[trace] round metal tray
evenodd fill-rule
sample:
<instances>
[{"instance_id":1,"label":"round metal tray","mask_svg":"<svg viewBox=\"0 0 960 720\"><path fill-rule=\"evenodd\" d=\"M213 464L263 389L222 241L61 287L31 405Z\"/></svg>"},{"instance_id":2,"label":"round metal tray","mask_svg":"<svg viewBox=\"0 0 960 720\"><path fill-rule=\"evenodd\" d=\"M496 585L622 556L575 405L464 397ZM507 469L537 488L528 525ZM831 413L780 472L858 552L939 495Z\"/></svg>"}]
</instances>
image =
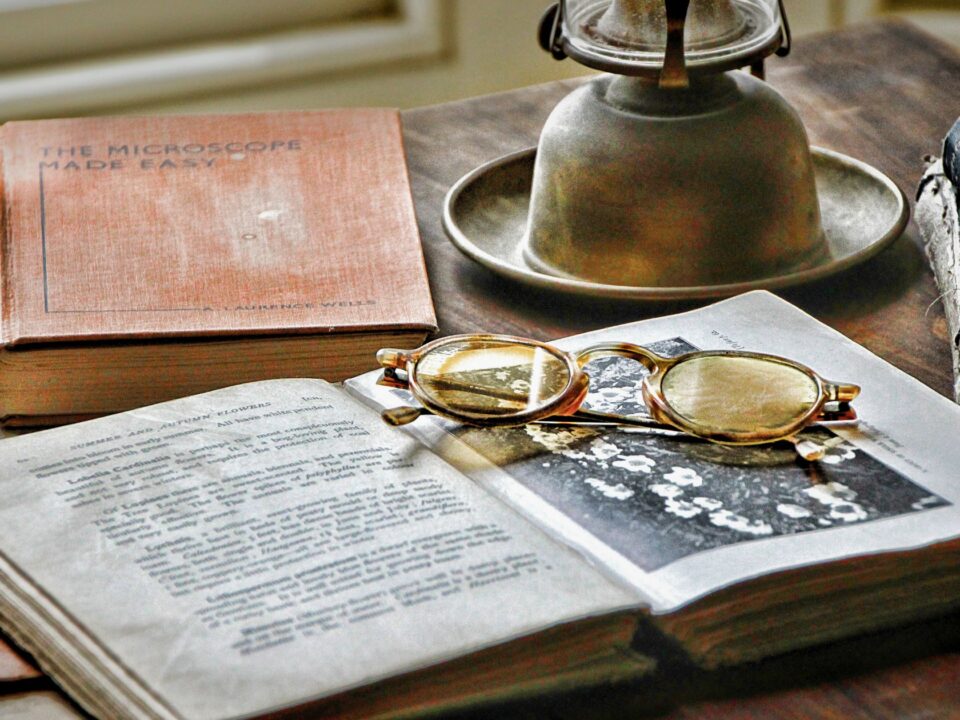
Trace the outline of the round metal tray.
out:
<instances>
[{"instance_id":1,"label":"round metal tray","mask_svg":"<svg viewBox=\"0 0 960 720\"><path fill-rule=\"evenodd\" d=\"M667 300L722 297L756 289L774 289L816 280L849 268L870 258L900 236L909 221L909 206L903 193L891 179L868 164L839 153L814 147L812 153L828 253L820 264L796 272L729 284L701 286L658 286L646 287L611 285L552 276L530 268L522 258L522 243L526 227L536 149L532 148L505 156L480 166L459 180L448 192L444 205L443 225L448 237L465 255L501 275L539 288L588 296L643 300Z\"/></svg>"}]
</instances>

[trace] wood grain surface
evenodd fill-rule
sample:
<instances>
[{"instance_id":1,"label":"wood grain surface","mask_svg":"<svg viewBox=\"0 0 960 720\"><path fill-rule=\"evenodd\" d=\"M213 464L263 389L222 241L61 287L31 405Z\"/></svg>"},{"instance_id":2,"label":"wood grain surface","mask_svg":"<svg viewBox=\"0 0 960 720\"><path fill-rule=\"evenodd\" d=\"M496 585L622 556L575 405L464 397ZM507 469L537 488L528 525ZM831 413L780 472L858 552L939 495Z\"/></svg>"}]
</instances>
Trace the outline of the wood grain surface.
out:
<instances>
[{"instance_id":1,"label":"wood grain surface","mask_svg":"<svg viewBox=\"0 0 960 720\"><path fill-rule=\"evenodd\" d=\"M825 646L720 673L703 673L669 661L649 682L630 688L613 688L484 713L484 717L574 718L659 716L672 720L754 718L774 719L841 718L852 720L960 718L960 614L934 621ZM484 331L509 333L547 339L686 309L686 304L646 304L574 299L518 285L470 262L446 240L440 222L443 196L452 183L479 164L506 153L534 145L543 122L554 105L578 83L570 81L404 112L403 123L415 201L441 333ZM801 113L813 144L838 150L871 163L887 173L911 196L923 172L925 154L937 153L944 134L960 112L960 55L912 26L899 22L882 22L799 40L790 58L768 62L769 79ZM828 280L780 294L942 394L951 395L951 364L943 311L914 224L900 240L868 263Z\"/></svg>"}]
</instances>

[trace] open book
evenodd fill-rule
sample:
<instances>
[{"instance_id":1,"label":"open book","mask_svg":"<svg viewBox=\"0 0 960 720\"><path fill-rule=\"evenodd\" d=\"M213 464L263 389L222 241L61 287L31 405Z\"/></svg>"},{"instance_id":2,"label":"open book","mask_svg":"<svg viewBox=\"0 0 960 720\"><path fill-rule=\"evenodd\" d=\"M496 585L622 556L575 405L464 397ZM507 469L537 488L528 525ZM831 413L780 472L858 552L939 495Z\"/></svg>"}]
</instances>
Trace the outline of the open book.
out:
<instances>
[{"instance_id":1,"label":"open book","mask_svg":"<svg viewBox=\"0 0 960 720\"><path fill-rule=\"evenodd\" d=\"M790 445L732 448L648 433L538 426L481 431L426 417L403 430L384 426L376 409L410 401L398 391L377 386L374 373L336 387L317 380L282 380L243 385L0 443L0 623L77 701L98 717L225 720L289 710L342 717L392 717L574 686L620 681L655 671L656 659L641 640L654 626L679 641L695 661L707 666L739 662L931 614L960 605L960 548L958 407L773 295L753 293L686 314L636 323L566 340L568 349L610 339L650 345L662 354L700 348L746 348L793 357L829 377L861 384L859 428L809 430L830 452L818 464L799 461ZM609 358L590 367L595 409L639 412L640 365Z\"/></svg>"}]
</instances>

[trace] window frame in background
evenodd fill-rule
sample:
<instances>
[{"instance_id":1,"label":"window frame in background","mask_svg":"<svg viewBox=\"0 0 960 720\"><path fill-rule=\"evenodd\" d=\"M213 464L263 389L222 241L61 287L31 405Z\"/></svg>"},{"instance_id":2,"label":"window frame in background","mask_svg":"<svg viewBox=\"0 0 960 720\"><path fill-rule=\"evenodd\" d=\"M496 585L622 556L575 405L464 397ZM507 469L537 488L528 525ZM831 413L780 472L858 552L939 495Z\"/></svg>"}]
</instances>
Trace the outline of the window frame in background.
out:
<instances>
[{"instance_id":1,"label":"window frame in background","mask_svg":"<svg viewBox=\"0 0 960 720\"><path fill-rule=\"evenodd\" d=\"M4 119L71 114L237 88L260 86L385 63L441 57L445 51L442 0L370 0L358 6L353 0L277 0L269 4L283 22L264 31L264 16L252 11L246 21L236 16L237 4L205 0L204 22L198 23L191 14L190 40L177 43L170 21L177 6L200 5L202 0L178 0L173 5L142 0L144 11L143 26L133 28L131 17L125 17L105 35L99 27L91 27L85 47L81 39L58 56L43 46L43 25L57 8L85 14L105 13L114 0L0 0L0 23L13 16L27 29L33 21L38 50L33 60L21 45L5 57L0 49L0 108ZM215 9L234 14L218 26ZM151 16L155 33L150 35Z\"/></svg>"}]
</instances>

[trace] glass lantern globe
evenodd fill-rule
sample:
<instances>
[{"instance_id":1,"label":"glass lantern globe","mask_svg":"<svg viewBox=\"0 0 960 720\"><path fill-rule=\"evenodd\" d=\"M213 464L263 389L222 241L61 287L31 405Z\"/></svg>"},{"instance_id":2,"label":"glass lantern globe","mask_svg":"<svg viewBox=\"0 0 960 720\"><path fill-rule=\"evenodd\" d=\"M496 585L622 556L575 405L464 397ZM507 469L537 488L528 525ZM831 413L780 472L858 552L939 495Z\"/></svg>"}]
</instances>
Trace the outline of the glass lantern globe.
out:
<instances>
[{"instance_id":1,"label":"glass lantern globe","mask_svg":"<svg viewBox=\"0 0 960 720\"><path fill-rule=\"evenodd\" d=\"M664 64L668 23L664 0L562 0L562 48L565 53L582 64L602 70L629 75L657 74ZM779 0L691 0L686 15L684 45L686 65L691 73L720 71L748 65L775 52L784 40L783 19Z\"/></svg>"}]
</instances>

